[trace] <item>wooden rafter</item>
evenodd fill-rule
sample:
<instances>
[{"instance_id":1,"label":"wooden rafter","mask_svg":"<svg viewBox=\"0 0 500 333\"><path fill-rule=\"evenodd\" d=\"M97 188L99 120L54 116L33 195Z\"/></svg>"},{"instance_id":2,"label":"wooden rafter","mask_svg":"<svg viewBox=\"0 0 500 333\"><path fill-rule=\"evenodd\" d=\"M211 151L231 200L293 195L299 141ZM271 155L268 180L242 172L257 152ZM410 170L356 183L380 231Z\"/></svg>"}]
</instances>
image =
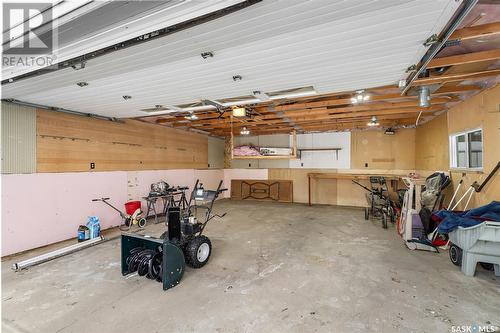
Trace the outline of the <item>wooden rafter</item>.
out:
<instances>
[{"instance_id":1,"label":"wooden rafter","mask_svg":"<svg viewBox=\"0 0 500 333\"><path fill-rule=\"evenodd\" d=\"M492 35L496 34L500 34L500 22L495 22L493 23L485 24L476 26L468 27L457 30L450 36L449 40L464 40L478 38Z\"/></svg>"},{"instance_id":2,"label":"wooden rafter","mask_svg":"<svg viewBox=\"0 0 500 333\"><path fill-rule=\"evenodd\" d=\"M500 75L500 69L496 69L492 70L487 70L478 72L466 73L462 73L447 75L446 74L438 76L418 79L414 81L414 86L427 85L444 83L451 82L461 81L469 79L485 78L488 77Z\"/></svg>"},{"instance_id":3,"label":"wooden rafter","mask_svg":"<svg viewBox=\"0 0 500 333\"><path fill-rule=\"evenodd\" d=\"M428 69L442 67L457 65L479 62L495 60L500 59L500 49L493 49L495 50L482 51L480 52L468 53L432 59L427 66Z\"/></svg>"}]
</instances>

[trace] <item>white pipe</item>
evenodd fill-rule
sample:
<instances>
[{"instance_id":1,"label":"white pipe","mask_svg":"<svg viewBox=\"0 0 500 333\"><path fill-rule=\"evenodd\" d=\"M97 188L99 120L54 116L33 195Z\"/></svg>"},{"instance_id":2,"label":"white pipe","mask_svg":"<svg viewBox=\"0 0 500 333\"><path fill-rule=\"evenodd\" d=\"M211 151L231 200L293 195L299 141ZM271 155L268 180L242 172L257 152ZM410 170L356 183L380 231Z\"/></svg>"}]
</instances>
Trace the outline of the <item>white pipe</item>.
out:
<instances>
[{"instance_id":1,"label":"white pipe","mask_svg":"<svg viewBox=\"0 0 500 333\"><path fill-rule=\"evenodd\" d=\"M453 203L454 199L455 199L458 192L463 182L463 179L461 179L454 193L453 197L452 197L450 202L447 208L447 210L450 210L450 208Z\"/></svg>"},{"instance_id":2,"label":"white pipe","mask_svg":"<svg viewBox=\"0 0 500 333\"><path fill-rule=\"evenodd\" d=\"M471 192L464 208L464 211L468 209L467 208L471 199L472 196L474 192L475 191L471 191Z\"/></svg>"},{"instance_id":3,"label":"white pipe","mask_svg":"<svg viewBox=\"0 0 500 333\"><path fill-rule=\"evenodd\" d=\"M12 269L17 271L51 260L80 250L97 244L103 241L104 237L100 236L83 242L59 249L16 263L13 264Z\"/></svg>"},{"instance_id":4,"label":"white pipe","mask_svg":"<svg viewBox=\"0 0 500 333\"><path fill-rule=\"evenodd\" d=\"M468 195L470 191L474 191L474 188L472 187L470 187L457 202L452 208L451 210L454 210L459 204L466 196L467 195Z\"/></svg>"}]
</instances>

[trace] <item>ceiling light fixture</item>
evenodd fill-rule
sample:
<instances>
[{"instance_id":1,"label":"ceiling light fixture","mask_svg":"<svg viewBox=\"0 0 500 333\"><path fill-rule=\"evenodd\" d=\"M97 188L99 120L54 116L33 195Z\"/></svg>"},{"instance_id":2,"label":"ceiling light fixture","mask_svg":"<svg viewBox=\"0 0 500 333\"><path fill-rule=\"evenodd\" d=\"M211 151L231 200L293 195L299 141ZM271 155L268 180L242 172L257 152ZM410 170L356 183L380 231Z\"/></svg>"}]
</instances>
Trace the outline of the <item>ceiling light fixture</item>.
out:
<instances>
[{"instance_id":1,"label":"ceiling light fixture","mask_svg":"<svg viewBox=\"0 0 500 333\"><path fill-rule=\"evenodd\" d=\"M240 81L242 80L242 76L240 75L235 75L231 78L233 78L233 81Z\"/></svg>"},{"instance_id":2,"label":"ceiling light fixture","mask_svg":"<svg viewBox=\"0 0 500 333\"><path fill-rule=\"evenodd\" d=\"M370 98L371 97L367 94L366 94L364 90L359 90L357 91L355 96L351 98L351 102L354 104L361 103L369 100Z\"/></svg>"},{"instance_id":3,"label":"ceiling light fixture","mask_svg":"<svg viewBox=\"0 0 500 333\"><path fill-rule=\"evenodd\" d=\"M392 128L387 128L384 133L386 135L395 135L395 130Z\"/></svg>"},{"instance_id":4,"label":"ceiling light fixture","mask_svg":"<svg viewBox=\"0 0 500 333\"><path fill-rule=\"evenodd\" d=\"M83 81L75 83L80 87L83 87L88 86L88 83Z\"/></svg>"},{"instance_id":5,"label":"ceiling light fixture","mask_svg":"<svg viewBox=\"0 0 500 333\"><path fill-rule=\"evenodd\" d=\"M124 95L121 97L125 100L128 100L132 98L132 96L128 95Z\"/></svg>"},{"instance_id":6,"label":"ceiling light fixture","mask_svg":"<svg viewBox=\"0 0 500 333\"><path fill-rule=\"evenodd\" d=\"M192 113L189 114L191 115L185 116L185 119L192 120L197 120L198 118L198 116L196 114Z\"/></svg>"},{"instance_id":7,"label":"ceiling light fixture","mask_svg":"<svg viewBox=\"0 0 500 333\"><path fill-rule=\"evenodd\" d=\"M378 121L376 116L372 116L371 121L367 123L367 126L371 127L378 126L380 125Z\"/></svg>"},{"instance_id":8,"label":"ceiling light fixture","mask_svg":"<svg viewBox=\"0 0 500 333\"><path fill-rule=\"evenodd\" d=\"M249 135L250 133L250 131L246 128L248 127L244 127L240 130L240 134L243 135Z\"/></svg>"},{"instance_id":9,"label":"ceiling light fixture","mask_svg":"<svg viewBox=\"0 0 500 333\"><path fill-rule=\"evenodd\" d=\"M245 117L246 115L246 109L243 107L234 107L232 110L232 115L235 117Z\"/></svg>"}]
</instances>

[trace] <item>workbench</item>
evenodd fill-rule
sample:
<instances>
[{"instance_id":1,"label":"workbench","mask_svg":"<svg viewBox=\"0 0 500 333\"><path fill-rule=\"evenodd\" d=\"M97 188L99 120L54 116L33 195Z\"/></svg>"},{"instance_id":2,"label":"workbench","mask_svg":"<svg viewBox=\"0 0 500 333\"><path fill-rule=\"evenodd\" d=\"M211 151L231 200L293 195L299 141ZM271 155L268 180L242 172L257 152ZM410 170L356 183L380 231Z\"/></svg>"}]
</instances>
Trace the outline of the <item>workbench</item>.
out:
<instances>
[{"instance_id":1,"label":"workbench","mask_svg":"<svg viewBox=\"0 0 500 333\"><path fill-rule=\"evenodd\" d=\"M397 183L401 178L407 175L383 174L385 175L371 174L363 174L341 173L307 173L308 181L308 203L310 207L312 204L311 192L312 186L312 180L326 179L349 180L369 180L369 177L373 176L384 177L387 182L391 182L391 188L397 188Z\"/></svg>"}]
</instances>

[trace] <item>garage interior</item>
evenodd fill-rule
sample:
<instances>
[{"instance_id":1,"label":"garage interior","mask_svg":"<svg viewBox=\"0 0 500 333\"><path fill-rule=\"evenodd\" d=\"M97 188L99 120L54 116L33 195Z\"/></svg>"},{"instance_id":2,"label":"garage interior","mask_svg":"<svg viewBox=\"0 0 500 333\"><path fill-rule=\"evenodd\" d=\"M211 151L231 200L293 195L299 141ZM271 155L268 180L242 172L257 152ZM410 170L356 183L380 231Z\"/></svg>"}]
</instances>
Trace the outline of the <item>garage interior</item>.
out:
<instances>
[{"instance_id":1,"label":"garage interior","mask_svg":"<svg viewBox=\"0 0 500 333\"><path fill-rule=\"evenodd\" d=\"M4 30L1 117L2 330L6 332L334 332L500 332L500 151L500 19L500 3L491 0L347 1L334 0L86 1L40 3L34 12ZM28 10L34 4L5 6L4 10ZM25 55L35 53L35 64Z\"/></svg>"}]
</instances>

